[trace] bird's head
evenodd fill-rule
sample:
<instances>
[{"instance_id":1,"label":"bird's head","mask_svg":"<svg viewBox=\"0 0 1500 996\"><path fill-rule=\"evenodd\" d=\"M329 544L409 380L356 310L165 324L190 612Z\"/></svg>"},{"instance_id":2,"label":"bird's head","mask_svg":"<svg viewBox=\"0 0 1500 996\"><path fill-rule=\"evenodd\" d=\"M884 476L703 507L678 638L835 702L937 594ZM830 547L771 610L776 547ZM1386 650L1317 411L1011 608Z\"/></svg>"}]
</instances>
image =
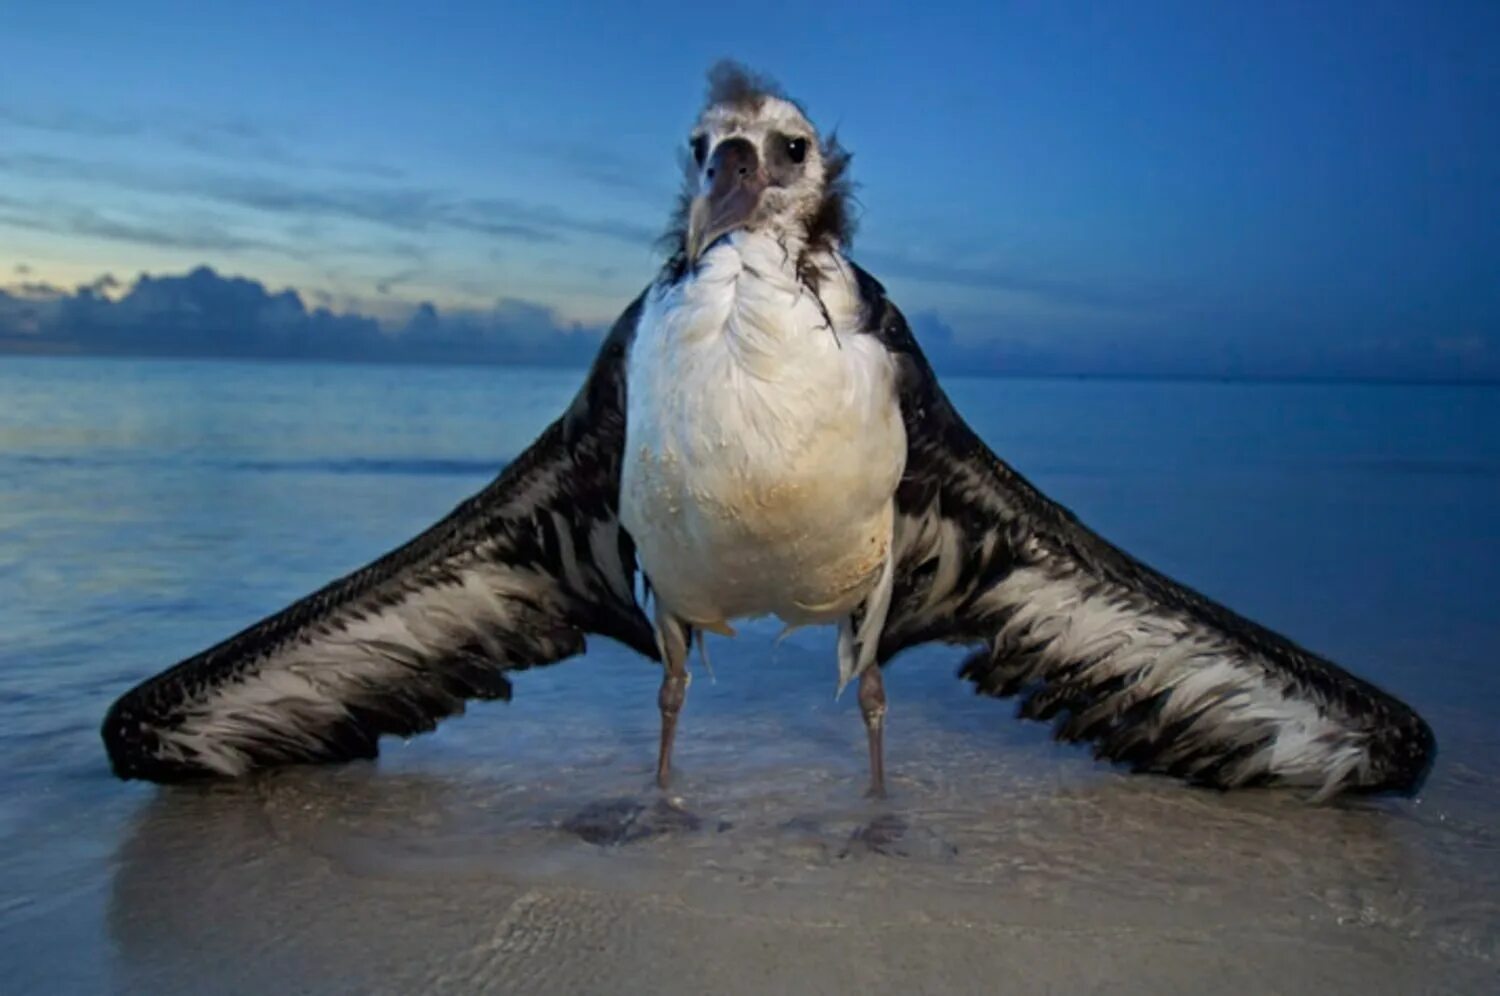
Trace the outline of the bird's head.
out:
<instances>
[{"instance_id":1,"label":"bird's head","mask_svg":"<svg viewBox=\"0 0 1500 996\"><path fill-rule=\"evenodd\" d=\"M684 162L684 187L678 215L668 238L671 250L689 267L719 239L738 230L767 233L800 255L814 248L832 249L847 246L853 232L850 185L846 175L849 157L832 136L822 138L799 106L783 95L773 83L727 60L710 69L707 104L690 132Z\"/></svg>"}]
</instances>

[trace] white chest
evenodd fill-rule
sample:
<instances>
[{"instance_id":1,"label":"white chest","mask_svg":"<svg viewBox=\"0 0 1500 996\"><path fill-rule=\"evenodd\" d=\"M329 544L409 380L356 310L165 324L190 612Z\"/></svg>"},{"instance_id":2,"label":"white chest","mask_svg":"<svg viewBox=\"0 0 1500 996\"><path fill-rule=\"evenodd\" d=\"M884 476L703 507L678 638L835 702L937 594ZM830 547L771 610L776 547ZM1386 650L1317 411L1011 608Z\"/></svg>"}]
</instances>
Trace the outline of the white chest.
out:
<instances>
[{"instance_id":1,"label":"white chest","mask_svg":"<svg viewBox=\"0 0 1500 996\"><path fill-rule=\"evenodd\" d=\"M871 336L856 334L859 302L851 280L831 262L820 292L829 316L791 274L784 250L771 240L741 232L706 255L695 276L649 293L628 363L627 449L623 460L621 516L662 604L685 621L714 628L735 617L774 614L793 624L839 618L855 606L873 584L888 554L893 522L893 496L904 466L905 442L889 356Z\"/></svg>"}]
</instances>

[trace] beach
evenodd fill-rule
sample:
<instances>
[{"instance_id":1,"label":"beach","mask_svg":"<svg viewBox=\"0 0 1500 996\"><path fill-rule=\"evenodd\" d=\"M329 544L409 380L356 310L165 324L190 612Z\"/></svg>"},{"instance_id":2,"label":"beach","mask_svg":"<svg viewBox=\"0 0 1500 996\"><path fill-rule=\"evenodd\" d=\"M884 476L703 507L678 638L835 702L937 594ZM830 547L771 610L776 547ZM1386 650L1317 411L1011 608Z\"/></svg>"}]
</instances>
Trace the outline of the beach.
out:
<instances>
[{"instance_id":1,"label":"beach","mask_svg":"<svg viewBox=\"0 0 1500 996\"><path fill-rule=\"evenodd\" d=\"M962 649L925 647L900 656L887 671L889 800L865 800L865 736L853 694L836 699L832 633L751 621L734 640L710 636L711 673L695 656L671 792L652 788L659 671L620 646L598 639L584 658L517 675L514 702L480 704L428 736L387 742L378 762L280 771L240 783L163 788L113 779L96 732L105 708L125 688L409 537L481 485L567 403L580 372L159 361L0 360L0 970L14 992L1461 992L1492 990L1500 968L1500 676L1492 660L1500 635L1500 389L1475 387L952 379L954 403L1003 457L1125 549L1412 702L1435 728L1440 756L1416 799L1356 798L1316 806L1290 791L1213 792L1103 766L955 678Z\"/></svg>"}]
</instances>

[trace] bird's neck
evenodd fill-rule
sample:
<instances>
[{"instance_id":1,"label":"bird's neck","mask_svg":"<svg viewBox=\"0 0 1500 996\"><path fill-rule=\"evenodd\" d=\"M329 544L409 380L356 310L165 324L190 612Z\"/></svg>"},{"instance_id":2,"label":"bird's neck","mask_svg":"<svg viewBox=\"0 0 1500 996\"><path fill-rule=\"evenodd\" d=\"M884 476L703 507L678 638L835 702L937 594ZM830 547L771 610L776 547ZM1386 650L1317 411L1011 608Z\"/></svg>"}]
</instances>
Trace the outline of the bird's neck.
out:
<instances>
[{"instance_id":1,"label":"bird's neck","mask_svg":"<svg viewBox=\"0 0 1500 996\"><path fill-rule=\"evenodd\" d=\"M720 320L728 321L737 311L757 324L772 321L779 325L794 319L792 313L812 308L811 324L824 325L834 321L856 295L852 267L835 246L808 246L803 238L782 236L759 230L735 232L719 241L679 275L665 270L655 293L674 307L721 311Z\"/></svg>"},{"instance_id":2,"label":"bird's neck","mask_svg":"<svg viewBox=\"0 0 1500 996\"><path fill-rule=\"evenodd\" d=\"M713 279L712 272L716 265L721 268L732 257L742 262L752 276L773 282L788 282L792 285L799 284L816 293L829 273L850 275L852 270L838 242L826 239L810 242L802 226L773 225L751 231L737 231L719 240L696 260L689 260L681 250L666 263L657 281L663 288L688 284L702 278Z\"/></svg>"}]
</instances>

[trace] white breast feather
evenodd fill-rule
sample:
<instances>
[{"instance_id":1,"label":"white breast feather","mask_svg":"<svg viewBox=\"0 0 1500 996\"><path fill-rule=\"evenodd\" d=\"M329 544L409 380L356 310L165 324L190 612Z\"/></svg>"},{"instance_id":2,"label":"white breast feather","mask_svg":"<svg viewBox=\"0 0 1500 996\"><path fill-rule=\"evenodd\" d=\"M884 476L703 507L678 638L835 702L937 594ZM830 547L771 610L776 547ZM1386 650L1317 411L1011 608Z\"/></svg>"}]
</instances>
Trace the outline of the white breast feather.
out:
<instances>
[{"instance_id":1,"label":"white breast feather","mask_svg":"<svg viewBox=\"0 0 1500 996\"><path fill-rule=\"evenodd\" d=\"M662 604L683 621L718 629L735 617L775 614L792 625L837 619L849 612L873 588L889 555L894 521L894 493L904 466L906 447L890 357L874 337L858 334L860 301L847 264L828 256L819 292L832 328L811 292L796 280L789 254L771 238L740 232L706 253L695 276L649 293L629 360L627 446L622 473L621 520L635 540L642 564Z\"/></svg>"}]
</instances>

